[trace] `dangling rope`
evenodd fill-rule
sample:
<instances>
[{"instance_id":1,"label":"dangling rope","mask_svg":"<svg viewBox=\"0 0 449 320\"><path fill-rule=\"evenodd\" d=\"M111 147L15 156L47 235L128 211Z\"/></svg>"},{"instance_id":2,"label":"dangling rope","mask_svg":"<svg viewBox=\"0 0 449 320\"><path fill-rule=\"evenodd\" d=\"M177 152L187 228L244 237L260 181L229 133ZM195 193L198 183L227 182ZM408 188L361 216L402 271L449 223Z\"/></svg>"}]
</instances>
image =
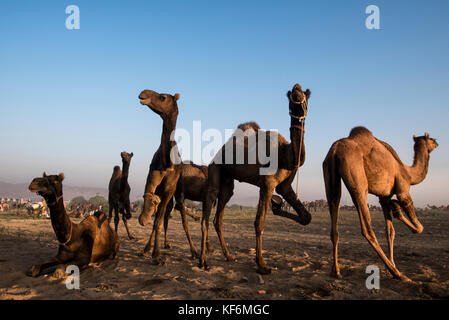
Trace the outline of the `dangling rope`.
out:
<instances>
[{"instance_id":1,"label":"dangling rope","mask_svg":"<svg viewBox=\"0 0 449 320\"><path fill-rule=\"evenodd\" d=\"M303 140L305 131L304 130L304 118L300 121L302 128L302 132L300 142L299 151L299 155L298 157L299 161L299 165L297 171L297 179L296 192L297 200L299 200L299 181L300 173L301 159L301 155Z\"/></svg>"}]
</instances>

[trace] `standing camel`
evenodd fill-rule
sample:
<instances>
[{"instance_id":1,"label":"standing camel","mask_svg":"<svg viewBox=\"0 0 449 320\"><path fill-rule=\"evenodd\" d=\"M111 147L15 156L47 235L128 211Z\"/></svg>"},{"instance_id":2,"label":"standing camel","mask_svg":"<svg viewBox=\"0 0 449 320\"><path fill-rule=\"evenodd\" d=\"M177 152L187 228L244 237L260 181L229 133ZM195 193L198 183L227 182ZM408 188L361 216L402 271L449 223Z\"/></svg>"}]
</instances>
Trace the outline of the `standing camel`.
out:
<instances>
[{"instance_id":1,"label":"standing camel","mask_svg":"<svg viewBox=\"0 0 449 320\"><path fill-rule=\"evenodd\" d=\"M256 255L257 271L262 274L268 274L272 271L266 264L262 256L262 237L265 225L265 217L274 189L294 208L298 215L296 217L298 222L304 225L310 224L311 216L296 195L292 188L292 183L298 169L305 162L304 131L304 119L307 115L308 101L311 94L310 90L302 91L301 86L297 83L290 92L288 91L290 118L291 116L290 129L291 144L280 133L274 143L278 158L278 166L270 174L262 175L260 169L265 166L258 158L255 164L250 163L251 152L264 146L257 144L249 144L250 136L256 137L252 140L259 141L259 134L266 140L267 145L271 143L269 137L275 133L262 131L256 123L252 122L242 124L237 128L244 131L244 135L235 135L222 148L209 166L208 187L206 199L203 203L202 232L202 241L201 254L198 266L207 268L205 247L208 234L209 219L213 203L218 196L217 210L214 220L214 224L222 249L227 261L234 261L228 250L224 241L222 229L224 209L233 194L234 179L260 187L259 200L255 222L256 244ZM244 146L244 164L237 164L235 152L233 153L231 161L226 161L225 151L230 147L235 150L237 145Z\"/></svg>"},{"instance_id":2,"label":"standing camel","mask_svg":"<svg viewBox=\"0 0 449 320\"><path fill-rule=\"evenodd\" d=\"M114 211L114 215L115 231L118 232L119 216L119 212L122 216L122 219L126 229L129 239L133 241L134 237L130 233L127 221L131 218L130 201L129 197L130 193L130 187L128 181L129 167L133 153L122 152L121 154L123 171L119 166L115 166L110 180L108 200L109 204L109 216L108 221L111 221L113 209Z\"/></svg>"},{"instance_id":3,"label":"standing camel","mask_svg":"<svg viewBox=\"0 0 449 320\"><path fill-rule=\"evenodd\" d=\"M51 222L59 244L58 254L53 258L41 264L32 266L29 275L36 277L45 269L56 265L68 263L76 265L81 269L86 268L89 263L101 261L110 257L114 259L119 249L119 239L117 235L110 227L108 223L104 223L107 219L103 213L99 212L83 220L78 224L72 222L66 212L63 199L63 193L62 182L64 178L64 174L54 175L47 176L44 172L43 177L35 178L29 186L29 191L37 193L45 199L50 210L50 214Z\"/></svg>"},{"instance_id":4,"label":"standing camel","mask_svg":"<svg viewBox=\"0 0 449 320\"><path fill-rule=\"evenodd\" d=\"M175 209L180 210L184 229L190 246L192 257L198 256L196 249L190 237L186 215L187 213L184 203L185 198L195 201L203 201L207 183L207 167L199 166L189 163L182 163L175 141L170 140L171 134L175 131L178 112L177 101L180 97L179 92L173 96L169 94L160 94L151 90L144 90L139 96L141 104L147 106L161 117L163 121L163 126L160 145L153 157L145 188L143 209L139 217L139 222L143 227L148 223L152 215L156 212L156 216L150 237L143 251L143 255L148 255L154 242L152 257L155 264L163 263L159 249L159 238L163 220L165 228L165 247L168 248L167 232L169 216L173 208L173 196L175 197L176 203ZM209 241L207 245L210 251Z\"/></svg>"},{"instance_id":5,"label":"standing camel","mask_svg":"<svg viewBox=\"0 0 449 320\"><path fill-rule=\"evenodd\" d=\"M333 244L333 265L331 273L336 277L341 278L340 269L338 263L338 245L339 235L337 226L341 193L341 179L343 179L359 215L362 234L375 250L393 276L406 281L411 281L396 268L393 258L393 244L395 233L392 221L392 216L403 222L415 233L422 233L423 227L416 216L412 199L409 192L410 186L418 184L424 180L428 171L430 152L438 147L436 140L429 137L428 132L423 136L413 137L415 154L412 167L403 164L398 155L390 145L375 138L369 130L363 127L356 127L351 130L349 137L336 141L330 149L323 163L324 180L331 219L331 240ZM385 255L380 246L371 225L371 218L367 202L368 193L378 196L384 215L386 223L386 234L389 250L389 258ZM405 212L409 219L403 215L401 209ZM391 200L395 194L398 200Z\"/></svg>"}]
</instances>

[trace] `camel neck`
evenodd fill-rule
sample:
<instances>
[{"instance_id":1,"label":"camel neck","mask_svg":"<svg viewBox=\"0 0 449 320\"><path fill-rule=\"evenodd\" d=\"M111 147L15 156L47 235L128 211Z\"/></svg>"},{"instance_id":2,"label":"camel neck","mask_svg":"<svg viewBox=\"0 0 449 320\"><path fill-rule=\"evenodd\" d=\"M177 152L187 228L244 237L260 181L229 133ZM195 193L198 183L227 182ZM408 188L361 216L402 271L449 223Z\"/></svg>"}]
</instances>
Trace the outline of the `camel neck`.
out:
<instances>
[{"instance_id":1,"label":"camel neck","mask_svg":"<svg viewBox=\"0 0 449 320\"><path fill-rule=\"evenodd\" d=\"M129 161L123 159L122 162L122 173L120 183L120 190L122 193L125 189L126 185L128 181L128 175L129 171L130 163Z\"/></svg>"},{"instance_id":2,"label":"camel neck","mask_svg":"<svg viewBox=\"0 0 449 320\"><path fill-rule=\"evenodd\" d=\"M163 125L161 139L161 147L163 166L165 168L170 168L173 163L170 157L170 153L172 149L176 144L176 142L171 140L171 137L175 130L176 129L177 115L173 114L163 119Z\"/></svg>"},{"instance_id":3,"label":"camel neck","mask_svg":"<svg viewBox=\"0 0 449 320\"><path fill-rule=\"evenodd\" d=\"M63 197L62 197L53 202L46 200L48 204L50 210L50 214L52 226L57 238L60 243L66 243L70 239L71 235L72 223L67 215L64 205Z\"/></svg>"},{"instance_id":4,"label":"camel neck","mask_svg":"<svg viewBox=\"0 0 449 320\"><path fill-rule=\"evenodd\" d=\"M414 150L415 154L414 155L413 165L407 168L411 179L411 185L415 185L418 184L424 180L427 174L428 170L428 165L430 156L426 145L423 142L419 141L415 143Z\"/></svg>"},{"instance_id":5,"label":"camel neck","mask_svg":"<svg viewBox=\"0 0 449 320\"><path fill-rule=\"evenodd\" d=\"M305 147L304 142L305 126L304 122L301 123L298 118L291 117L290 136L293 155L293 164L296 168L302 166L305 161Z\"/></svg>"}]
</instances>

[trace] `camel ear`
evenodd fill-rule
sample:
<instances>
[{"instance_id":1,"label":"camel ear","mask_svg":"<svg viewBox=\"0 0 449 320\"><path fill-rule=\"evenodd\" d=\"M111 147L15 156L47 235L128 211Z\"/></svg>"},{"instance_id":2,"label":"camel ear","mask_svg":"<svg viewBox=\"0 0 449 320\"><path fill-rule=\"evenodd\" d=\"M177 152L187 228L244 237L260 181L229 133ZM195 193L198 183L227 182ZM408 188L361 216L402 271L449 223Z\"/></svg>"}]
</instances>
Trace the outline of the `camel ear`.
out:
<instances>
[{"instance_id":1,"label":"camel ear","mask_svg":"<svg viewBox=\"0 0 449 320\"><path fill-rule=\"evenodd\" d=\"M417 138L416 135L413 135L413 139L416 143Z\"/></svg>"},{"instance_id":2,"label":"camel ear","mask_svg":"<svg viewBox=\"0 0 449 320\"><path fill-rule=\"evenodd\" d=\"M311 94L311 92L308 88L305 92L305 93L307 100L308 100Z\"/></svg>"},{"instance_id":3,"label":"camel ear","mask_svg":"<svg viewBox=\"0 0 449 320\"><path fill-rule=\"evenodd\" d=\"M64 174L65 173L59 173L58 178L59 176L60 181L63 181L65 177Z\"/></svg>"},{"instance_id":4,"label":"camel ear","mask_svg":"<svg viewBox=\"0 0 449 320\"><path fill-rule=\"evenodd\" d=\"M291 96L291 91L289 91L287 92L287 96L290 100L291 98L290 99Z\"/></svg>"},{"instance_id":5,"label":"camel ear","mask_svg":"<svg viewBox=\"0 0 449 320\"><path fill-rule=\"evenodd\" d=\"M133 157L133 152L129 155L132 157Z\"/></svg>"},{"instance_id":6,"label":"camel ear","mask_svg":"<svg viewBox=\"0 0 449 320\"><path fill-rule=\"evenodd\" d=\"M43 173L43 177L47 177L45 170Z\"/></svg>"},{"instance_id":7,"label":"camel ear","mask_svg":"<svg viewBox=\"0 0 449 320\"><path fill-rule=\"evenodd\" d=\"M429 138L429 135L426 131L425 133L425 137L428 138Z\"/></svg>"},{"instance_id":8,"label":"camel ear","mask_svg":"<svg viewBox=\"0 0 449 320\"><path fill-rule=\"evenodd\" d=\"M179 100L180 96L179 92L178 94L177 92L174 96L175 101Z\"/></svg>"}]
</instances>

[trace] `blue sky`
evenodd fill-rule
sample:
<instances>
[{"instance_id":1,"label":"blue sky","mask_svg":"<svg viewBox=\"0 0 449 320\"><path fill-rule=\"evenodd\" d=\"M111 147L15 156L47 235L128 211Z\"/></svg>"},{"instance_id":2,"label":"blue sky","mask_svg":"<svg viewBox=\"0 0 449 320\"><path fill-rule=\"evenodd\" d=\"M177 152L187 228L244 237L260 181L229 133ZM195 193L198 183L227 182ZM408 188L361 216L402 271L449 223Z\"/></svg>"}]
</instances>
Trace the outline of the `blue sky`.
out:
<instances>
[{"instance_id":1,"label":"blue sky","mask_svg":"<svg viewBox=\"0 0 449 320\"><path fill-rule=\"evenodd\" d=\"M306 200L324 198L321 164L332 142L347 135L352 127L364 124L377 137L390 143L406 164L411 164L413 153L412 134L421 135L427 130L441 145L432 155L428 177L423 183L412 188L416 205L449 203L448 132L449 104L449 1L370 1L356 0L334 1L149 1L7 1L0 1L0 95L1 127L0 181L27 182L45 170L49 173L64 171L68 185L106 187L114 165L121 163L120 152L126 150L135 154L131 165L130 180L133 193L142 194L151 158L158 146L162 125L159 117L139 104L137 97L142 89L152 89L161 92L180 93L178 127L192 130L192 121L201 119L203 129L214 128L223 131L245 121L256 120L265 129L277 129L288 138L289 119L286 93L296 81L311 91L305 137L307 160L301 171L301 197ZM74 4L80 8L81 30L67 30L65 7ZM367 30L365 9L370 4L379 5L381 30ZM239 186L237 192L256 193L253 188ZM349 196L345 194L342 202L349 202Z\"/></svg>"}]
</instances>

